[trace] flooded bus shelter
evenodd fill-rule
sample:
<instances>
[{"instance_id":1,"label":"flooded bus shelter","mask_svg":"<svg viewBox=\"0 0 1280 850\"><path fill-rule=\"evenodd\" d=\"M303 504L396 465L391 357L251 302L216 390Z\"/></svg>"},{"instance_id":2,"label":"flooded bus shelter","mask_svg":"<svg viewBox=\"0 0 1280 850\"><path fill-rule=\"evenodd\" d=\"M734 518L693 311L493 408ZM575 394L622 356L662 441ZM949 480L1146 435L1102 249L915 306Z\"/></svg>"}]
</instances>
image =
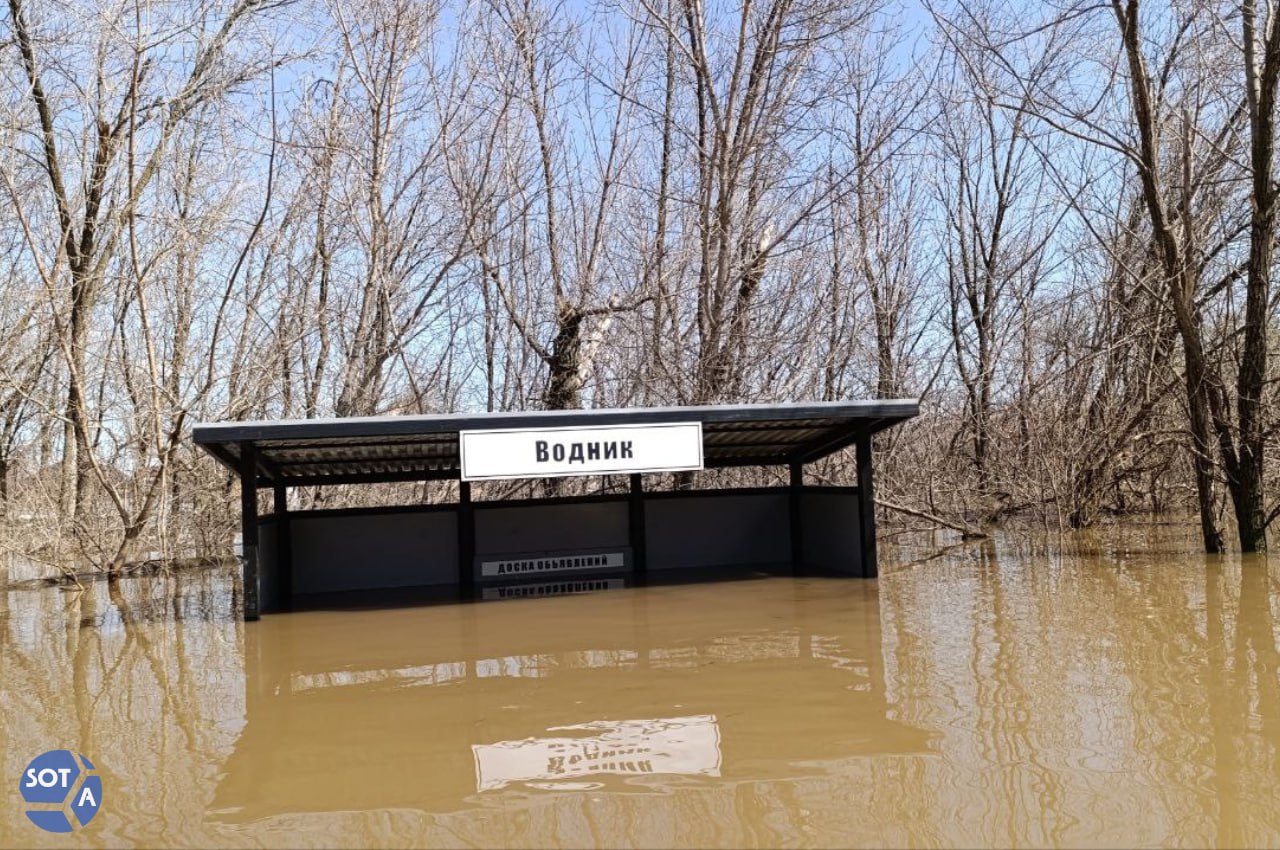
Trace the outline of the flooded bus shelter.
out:
<instances>
[{"instance_id":1,"label":"flooded bus shelter","mask_svg":"<svg viewBox=\"0 0 1280 850\"><path fill-rule=\"evenodd\" d=\"M245 619L290 608L295 597L391 589L455 589L464 597L496 598L543 595L644 583L651 577L713 576L726 569L873 577L877 575L872 469L872 435L919 413L915 399L767 405L731 405L475 414L423 415L201 424L193 429L193 440L238 475L241 487ZM289 510L290 487L435 480L459 482L457 502L353 509ZM513 500L472 500L472 481L625 475L629 492ZM742 466L787 467L788 486L715 489L673 488L674 473ZM856 483L852 486L806 486L805 465L851 446L857 452ZM274 511L258 516L258 489L272 489Z\"/></svg>"}]
</instances>

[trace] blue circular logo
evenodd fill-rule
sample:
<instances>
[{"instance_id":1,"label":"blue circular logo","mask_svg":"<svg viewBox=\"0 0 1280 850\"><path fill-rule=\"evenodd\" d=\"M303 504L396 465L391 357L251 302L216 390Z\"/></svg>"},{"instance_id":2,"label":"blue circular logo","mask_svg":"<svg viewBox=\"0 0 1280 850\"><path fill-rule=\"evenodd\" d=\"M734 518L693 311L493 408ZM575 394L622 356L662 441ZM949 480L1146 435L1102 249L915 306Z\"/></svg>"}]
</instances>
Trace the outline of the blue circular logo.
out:
<instances>
[{"instance_id":1,"label":"blue circular logo","mask_svg":"<svg viewBox=\"0 0 1280 850\"><path fill-rule=\"evenodd\" d=\"M93 764L85 757L64 749L45 752L30 762L20 778L21 795L28 805L26 816L37 826L49 832L68 833L87 826L97 813L102 802L103 790L102 781Z\"/></svg>"}]
</instances>

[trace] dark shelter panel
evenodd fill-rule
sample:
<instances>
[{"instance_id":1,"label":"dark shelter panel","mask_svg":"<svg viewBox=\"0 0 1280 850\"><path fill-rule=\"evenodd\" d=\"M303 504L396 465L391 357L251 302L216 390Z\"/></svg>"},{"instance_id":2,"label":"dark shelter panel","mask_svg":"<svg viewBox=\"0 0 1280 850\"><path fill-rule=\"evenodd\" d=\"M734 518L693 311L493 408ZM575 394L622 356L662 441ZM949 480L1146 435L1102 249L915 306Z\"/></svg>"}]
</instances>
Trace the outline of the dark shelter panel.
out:
<instances>
[{"instance_id":1,"label":"dark shelter panel","mask_svg":"<svg viewBox=\"0 0 1280 850\"><path fill-rule=\"evenodd\" d=\"M770 566L790 562L790 506L787 488L770 490L687 493L683 492L657 494L645 499L646 533L650 570L691 569L731 566Z\"/></svg>"},{"instance_id":2,"label":"dark shelter panel","mask_svg":"<svg viewBox=\"0 0 1280 850\"><path fill-rule=\"evenodd\" d=\"M463 415L400 416L208 424L195 427L193 440L240 477L245 618L289 608L295 597L392 588L456 588L456 597L503 598L600 589L683 572L710 574L728 568L873 577L877 574L872 459L873 434L918 414L915 399L771 405L732 405ZM360 510L289 511L289 487L450 479L460 481L458 504ZM620 496L472 502L470 481L629 474L632 492ZM644 475L736 466L781 466L789 469L789 487L699 491L646 491ZM804 465L851 446L857 453L856 487L805 487ZM260 519L254 494L259 487L273 490L274 514Z\"/></svg>"}]
</instances>

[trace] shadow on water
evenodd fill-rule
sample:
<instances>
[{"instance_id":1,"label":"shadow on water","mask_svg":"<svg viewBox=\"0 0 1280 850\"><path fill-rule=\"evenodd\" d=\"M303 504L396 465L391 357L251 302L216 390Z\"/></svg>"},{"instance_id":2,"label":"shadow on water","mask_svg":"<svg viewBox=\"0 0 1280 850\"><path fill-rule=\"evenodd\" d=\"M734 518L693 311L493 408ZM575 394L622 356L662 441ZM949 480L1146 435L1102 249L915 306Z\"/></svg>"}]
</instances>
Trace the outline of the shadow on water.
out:
<instances>
[{"instance_id":1,"label":"shadow on water","mask_svg":"<svg viewBox=\"0 0 1280 850\"><path fill-rule=\"evenodd\" d=\"M231 573L215 571L89 585L82 594L51 589L8 592L0 621L3 775L16 776L34 754L64 745L87 753L104 773L104 808L87 833L61 837L39 833L15 805L0 810L0 844L5 846L128 845L758 846L1063 845L1251 846L1280 842L1280 582L1265 558L1206 558L1176 529L1122 529L1061 539L1004 539L963 547L920 566L906 547L886 550L881 581L766 576L708 584L660 585L477 605L401 605L385 610L312 610L240 623L238 586Z\"/></svg>"},{"instance_id":2,"label":"shadow on water","mask_svg":"<svg viewBox=\"0 0 1280 850\"><path fill-rule=\"evenodd\" d=\"M488 582L472 586L446 584L338 591L294 595L290 601L290 611L341 611L406 608L572 595L630 588L674 586L712 582L719 583L760 580L774 577L847 578L834 572L810 568L798 577L788 563L771 568L755 565L747 567L732 565L691 569L667 569L642 576L629 572L594 572L567 578L531 578L506 582Z\"/></svg>"},{"instance_id":3,"label":"shadow on water","mask_svg":"<svg viewBox=\"0 0 1280 850\"><path fill-rule=\"evenodd\" d=\"M446 584L338 591L294 595L290 601L290 611L341 611L406 608L572 595L630 588L667 586L707 582L727 582L753 580L792 574L789 565L770 571L759 568L726 566L691 570L667 570L640 578L630 572L595 572L568 578L549 579L545 577L503 582L491 582L470 586Z\"/></svg>"}]
</instances>

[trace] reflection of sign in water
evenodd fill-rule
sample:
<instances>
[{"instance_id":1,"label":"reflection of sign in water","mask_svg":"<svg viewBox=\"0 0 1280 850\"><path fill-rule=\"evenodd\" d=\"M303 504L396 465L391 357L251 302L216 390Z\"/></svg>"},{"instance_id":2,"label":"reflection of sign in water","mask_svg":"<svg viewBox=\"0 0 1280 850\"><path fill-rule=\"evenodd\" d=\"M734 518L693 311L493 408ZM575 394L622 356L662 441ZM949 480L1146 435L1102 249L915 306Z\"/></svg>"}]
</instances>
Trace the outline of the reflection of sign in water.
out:
<instances>
[{"instance_id":1,"label":"reflection of sign in water","mask_svg":"<svg viewBox=\"0 0 1280 850\"><path fill-rule=\"evenodd\" d=\"M561 732L599 732L595 735L535 738L472 746L477 772L477 788L481 791L501 789L510 783L570 779L597 774L666 774L720 776L719 728L714 714L685 717L645 720L602 721L550 729Z\"/></svg>"},{"instance_id":2,"label":"reflection of sign in water","mask_svg":"<svg viewBox=\"0 0 1280 850\"><path fill-rule=\"evenodd\" d=\"M460 433L461 479L472 480L695 470L703 467L701 422L585 427L561 427L538 429L499 429L464 431Z\"/></svg>"},{"instance_id":3,"label":"reflection of sign in water","mask_svg":"<svg viewBox=\"0 0 1280 850\"><path fill-rule=\"evenodd\" d=\"M535 597L593 592L601 590L618 589L625 587L625 580L618 578L610 579L584 579L509 585L494 587L487 587L482 590L482 598L486 600Z\"/></svg>"}]
</instances>

